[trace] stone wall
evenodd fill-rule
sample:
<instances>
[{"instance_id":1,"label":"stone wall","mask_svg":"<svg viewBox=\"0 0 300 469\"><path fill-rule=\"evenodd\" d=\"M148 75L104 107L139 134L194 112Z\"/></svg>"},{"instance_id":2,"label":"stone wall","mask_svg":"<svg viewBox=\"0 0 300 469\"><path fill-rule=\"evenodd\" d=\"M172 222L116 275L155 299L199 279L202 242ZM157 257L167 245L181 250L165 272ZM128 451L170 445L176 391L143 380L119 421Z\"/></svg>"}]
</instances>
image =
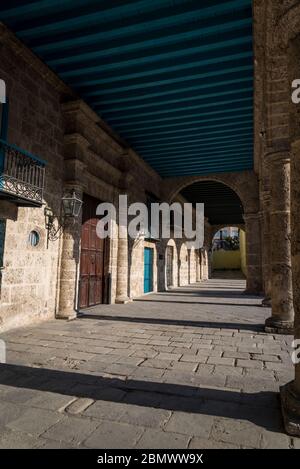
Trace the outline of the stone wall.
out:
<instances>
[{"instance_id":1,"label":"stone wall","mask_svg":"<svg viewBox=\"0 0 300 469\"><path fill-rule=\"evenodd\" d=\"M4 257L4 265L1 282L0 327L14 327L34 321L54 317L57 298L57 274L59 254L59 240L47 245L47 233L45 227L44 208L23 208L10 204L10 213L7 213L7 203L0 201L0 216L7 218ZM47 161L47 176L43 201L58 213L62 191L63 167L63 132L62 115L60 107L60 92L47 82L33 66L29 66L21 52L3 40L0 50L0 77L6 81L9 104L9 118L8 141ZM39 244L35 247L30 246L28 236L33 229L40 235ZM0 33L2 39L3 28Z\"/></svg>"}]
</instances>

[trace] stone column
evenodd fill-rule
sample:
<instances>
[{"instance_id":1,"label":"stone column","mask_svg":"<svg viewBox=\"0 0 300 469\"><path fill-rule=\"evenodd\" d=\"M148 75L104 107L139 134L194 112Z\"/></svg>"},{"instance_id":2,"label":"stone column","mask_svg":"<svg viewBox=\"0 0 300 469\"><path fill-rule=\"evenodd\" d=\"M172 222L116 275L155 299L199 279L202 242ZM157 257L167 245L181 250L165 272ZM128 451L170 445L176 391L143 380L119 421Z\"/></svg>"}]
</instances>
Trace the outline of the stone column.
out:
<instances>
[{"instance_id":1,"label":"stone column","mask_svg":"<svg viewBox=\"0 0 300 469\"><path fill-rule=\"evenodd\" d=\"M299 182L300 178L300 138L292 144L291 190L291 214L292 236L292 265L293 287L293 301L295 314L294 329L295 340L300 344L300 186ZM284 421L286 432L292 435L300 437L300 362L299 345L296 354L295 369L295 379L291 382L281 388L281 398Z\"/></svg>"},{"instance_id":2,"label":"stone column","mask_svg":"<svg viewBox=\"0 0 300 469\"><path fill-rule=\"evenodd\" d=\"M294 352L295 375L294 380L281 388L281 399L285 428L288 434L300 437L300 352L299 348L300 344L300 182L300 105L290 102L289 117L291 142L291 244L292 266L293 299L294 313L294 331L295 345L298 349ZM289 83L294 79L300 77L300 33L296 38L289 43L289 74L290 78Z\"/></svg>"},{"instance_id":3,"label":"stone column","mask_svg":"<svg viewBox=\"0 0 300 469\"><path fill-rule=\"evenodd\" d=\"M131 300L128 296L128 277L129 273L128 268L128 244L127 221L127 210L120 205L119 210L118 242L117 265L117 276L116 299L116 303L123 304L127 303Z\"/></svg>"},{"instance_id":4,"label":"stone column","mask_svg":"<svg viewBox=\"0 0 300 469\"><path fill-rule=\"evenodd\" d=\"M271 200L270 214L271 252L271 292L272 316L266 320L265 327L266 332L287 334L293 332L294 317L292 287L291 254L290 231L290 154L286 151L267 154L267 160L270 168Z\"/></svg>"},{"instance_id":5,"label":"stone column","mask_svg":"<svg viewBox=\"0 0 300 469\"><path fill-rule=\"evenodd\" d=\"M207 252L207 256L208 268L207 266L208 274L208 279L212 278L213 271L212 266L212 248L210 248Z\"/></svg>"},{"instance_id":6,"label":"stone column","mask_svg":"<svg viewBox=\"0 0 300 469\"><path fill-rule=\"evenodd\" d=\"M208 265L208 258L207 249L204 247L203 246L201 253L201 257L202 275L202 280L208 280L209 276Z\"/></svg>"},{"instance_id":7,"label":"stone column","mask_svg":"<svg viewBox=\"0 0 300 469\"><path fill-rule=\"evenodd\" d=\"M262 306L269 307L271 306L271 263L270 232L270 197L269 193L263 195L262 227L262 234L261 238L262 246L262 265L263 285L265 297L262 302Z\"/></svg>"},{"instance_id":8,"label":"stone column","mask_svg":"<svg viewBox=\"0 0 300 469\"><path fill-rule=\"evenodd\" d=\"M66 219L64 224L61 242L61 257L60 268L59 291L59 300L58 309L55 316L59 319L72 319L76 317L77 313L78 291L78 285L80 269L80 246L81 236L82 214L82 209L79 216L74 219ZM72 186L71 189L75 189L76 195L82 199L82 188ZM65 191L69 191L68 187Z\"/></svg>"},{"instance_id":9,"label":"stone column","mask_svg":"<svg viewBox=\"0 0 300 469\"><path fill-rule=\"evenodd\" d=\"M245 224L246 240L246 255L247 273L246 294L261 294L262 290L261 246L260 231L260 213L248 213L244 215Z\"/></svg>"}]
</instances>

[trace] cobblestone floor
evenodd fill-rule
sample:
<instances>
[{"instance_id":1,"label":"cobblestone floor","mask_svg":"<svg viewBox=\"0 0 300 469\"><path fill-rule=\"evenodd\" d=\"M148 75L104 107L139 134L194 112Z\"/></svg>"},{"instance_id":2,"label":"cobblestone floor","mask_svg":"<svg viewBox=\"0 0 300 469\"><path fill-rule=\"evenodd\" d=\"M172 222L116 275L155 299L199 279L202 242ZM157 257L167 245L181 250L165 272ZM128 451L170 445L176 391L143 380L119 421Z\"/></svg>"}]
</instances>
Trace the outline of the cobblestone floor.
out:
<instances>
[{"instance_id":1,"label":"cobblestone floor","mask_svg":"<svg viewBox=\"0 0 300 469\"><path fill-rule=\"evenodd\" d=\"M52 321L2 334L7 346L7 365L0 365L0 448L243 448L300 448L300 441L283 433L278 394L279 386L293 378L293 370L290 358L290 337L264 334L263 323L271 311L259 306L260 298L243 295L244 281L237 279L214 279L207 282L162 293L149 295L128 305L106 305L90 309L78 319L70 322Z\"/></svg>"}]
</instances>

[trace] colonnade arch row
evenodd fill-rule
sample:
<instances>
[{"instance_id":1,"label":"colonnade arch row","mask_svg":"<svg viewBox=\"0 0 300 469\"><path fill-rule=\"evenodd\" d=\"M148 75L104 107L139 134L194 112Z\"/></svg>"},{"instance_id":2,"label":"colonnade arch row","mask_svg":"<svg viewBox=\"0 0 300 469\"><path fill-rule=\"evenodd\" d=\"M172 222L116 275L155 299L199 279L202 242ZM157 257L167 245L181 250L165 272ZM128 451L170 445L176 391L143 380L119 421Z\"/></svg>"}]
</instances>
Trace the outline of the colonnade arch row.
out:
<instances>
[{"instance_id":1,"label":"colonnade arch row","mask_svg":"<svg viewBox=\"0 0 300 469\"><path fill-rule=\"evenodd\" d=\"M158 248L159 267L158 282L158 291L166 291L181 286L185 286L203 281L209 279L208 264L208 248L198 249L194 247L190 247L187 239L176 238L172 238L163 240Z\"/></svg>"},{"instance_id":2,"label":"colonnade arch row","mask_svg":"<svg viewBox=\"0 0 300 469\"><path fill-rule=\"evenodd\" d=\"M223 186L224 190L232 193L232 197L239 201L242 208L242 216L237 219L216 220L210 219L205 231L204 247L210 252L213 234L217 232L220 226L240 226L245 230L246 234L247 283L246 293L251 294L261 294L263 290L261 247L261 220L259 196L259 184L257 176L254 171L244 171L242 172L219 173L202 176L193 176L169 178L165 179L164 188L164 199L171 203L180 194L189 202L189 188L198 185L212 183L212 188L215 182L217 188ZM204 200L196 200L200 203Z\"/></svg>"}]
</instances>

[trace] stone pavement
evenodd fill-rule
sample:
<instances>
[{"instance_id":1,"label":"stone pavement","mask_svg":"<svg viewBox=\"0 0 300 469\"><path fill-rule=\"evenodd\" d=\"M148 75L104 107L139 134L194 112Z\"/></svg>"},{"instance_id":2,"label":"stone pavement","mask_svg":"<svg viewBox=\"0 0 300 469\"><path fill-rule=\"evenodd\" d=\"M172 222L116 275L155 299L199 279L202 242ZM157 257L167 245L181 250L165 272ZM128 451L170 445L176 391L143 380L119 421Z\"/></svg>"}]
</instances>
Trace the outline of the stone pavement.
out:
<instances>
[{"instance_id":1,"label":"stone pavement","mask_svg":"<svg viewBox=\"0 0 300 469\"><path fill-rule=\"evenodd\" d=\"M7 365L0 365L0 448L261 448L300 448L300 440L284 435L278 397L279 385L292 379L293 369L290 357L290 337L264 334L263 324L270 311L259 306L261 299L244 295L245 281L237 279L214 279L196 285L178 288L168 292L148 295L127 305L105 305L89 309L79 319L70 322L51 321L1 334L7 345Z\"/></svg>"}]
</instances>

